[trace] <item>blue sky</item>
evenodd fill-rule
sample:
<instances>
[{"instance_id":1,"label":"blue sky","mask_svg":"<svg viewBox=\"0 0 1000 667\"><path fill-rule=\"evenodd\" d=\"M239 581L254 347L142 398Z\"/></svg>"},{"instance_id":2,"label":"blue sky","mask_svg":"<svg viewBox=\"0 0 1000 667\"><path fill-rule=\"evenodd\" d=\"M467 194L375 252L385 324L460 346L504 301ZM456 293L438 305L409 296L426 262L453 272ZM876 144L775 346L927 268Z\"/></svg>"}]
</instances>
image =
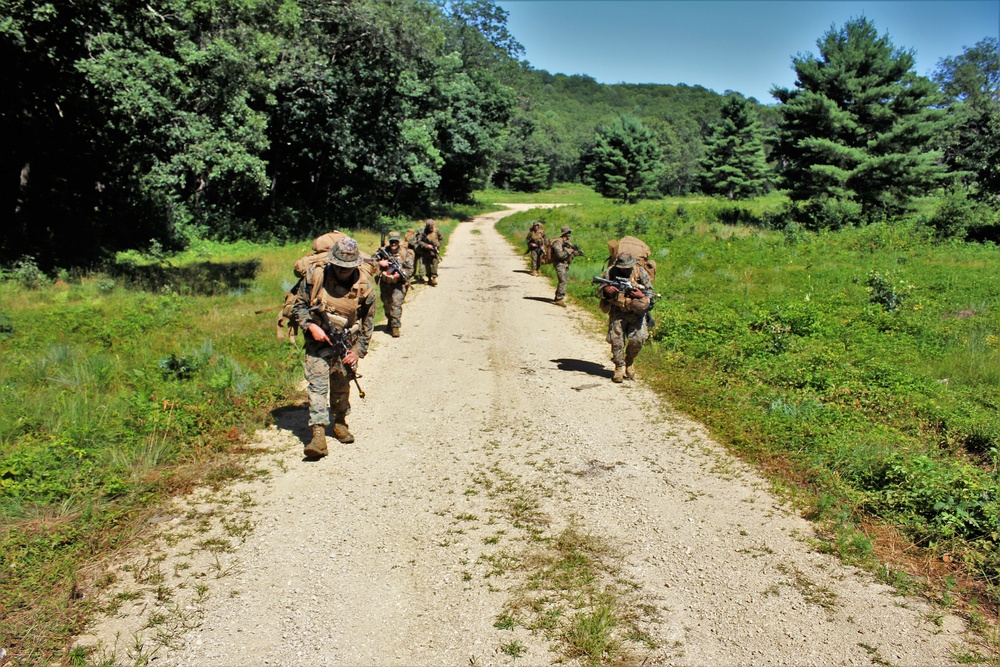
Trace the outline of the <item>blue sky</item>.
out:
<instances>
[{"instance_id":1,"label":"blue sky","mask_svg":"<svg viewBox=\"0 0 1000 667\"><path fill-rule=\"evenodd\" d=\"M790 87L795 83L790 59L797 53L818 53L815 42L833 26L839 27L852 18L864 16L871 20L881 34L888 33L895 46L916 51L916 73L929 76L941 58L958 55L985 37L997 37L1000 30L1000 0L836 0L496 0L496 4L508 12L508 28L526 50L525 57L533 67L555 73L588 75L602 83L656 83L700 85L720 93L733 89L767 104L775 103L768 91L775 85Z\"/></svg>"}]
</instances>

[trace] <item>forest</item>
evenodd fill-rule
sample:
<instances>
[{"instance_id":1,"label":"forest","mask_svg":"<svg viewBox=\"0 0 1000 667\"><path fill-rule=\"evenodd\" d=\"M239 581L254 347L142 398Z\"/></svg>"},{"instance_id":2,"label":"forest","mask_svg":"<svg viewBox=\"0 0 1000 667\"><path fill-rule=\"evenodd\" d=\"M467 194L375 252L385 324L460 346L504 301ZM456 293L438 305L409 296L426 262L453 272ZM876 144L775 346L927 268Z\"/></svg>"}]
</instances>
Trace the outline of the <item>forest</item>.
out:
<instances>
[{"instance_id":1,"label":"forest","mask_svg":"<svg viewBox=\"0 0 1000 667\"><path fill-rule=\"evenodd\" d=\"M0 203L11 223L0 244L0 261L6 268L98 268L120 251L173 252L198 240L299 240L327 226L378 229L469 201L473 189L491 187L530 192L578 181L621 203L696 192L738 201L773 191L788 193L788 206L768 224L834 229L920 212L942 237L992 239L997 196L1000 56L992 37L940 62L932 80L914 73L914 55L866 19L854 19L818 38L818 53L795 57L796 88L773 91L777 105L688 85L600 84L588 77L533 70L506 24L505 12L488 0L155 0L148 3L0 0L0 51L6 58L0 116L7 140L0 150Z\"/></svg>"}]
</instances>

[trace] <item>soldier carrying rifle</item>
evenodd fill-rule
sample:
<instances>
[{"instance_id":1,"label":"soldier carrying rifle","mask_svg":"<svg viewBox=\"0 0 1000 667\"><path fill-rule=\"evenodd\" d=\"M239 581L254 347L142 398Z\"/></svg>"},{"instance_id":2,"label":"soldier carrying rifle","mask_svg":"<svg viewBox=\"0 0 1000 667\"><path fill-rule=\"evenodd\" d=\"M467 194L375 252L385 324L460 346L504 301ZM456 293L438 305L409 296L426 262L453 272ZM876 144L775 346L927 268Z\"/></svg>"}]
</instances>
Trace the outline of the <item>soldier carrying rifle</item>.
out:
<instances>
[{"instance_id":1,"label":"soldier carrying rifle","mask_svg":"<svg viewBox=\"0 0 1000 667\"><path fill-rule=\"evenodd\" d=\"M367 353L374 326L375 304L375 277L380 267L388 268L389 261L374 262L362 260L357 241L345 235L335 243L329 252L326 264L313 267L305 275L295 295L292 318L305 333L305 354L304 371L310 404L309 421L312 431L312 439L304 448L305 458L317 459L328 455L325 431L333 416L333 434L340 442L350 443L355 441L345 420L350 410L350 381L357 382L356 365Z\"/></svg>"},{"instance_id":2,"label":"soldier carrying rifle","mask_svg":"<svg viewBox=\"0 0 1000 667\"><path fill-rule=\"evenodd\" d=\"M557 288L553 301L557 305L565 307L566 286L568 279L570 262L577 256L584 256L582 250L569 241L573 230L567 226L562 226L559 237L552 240L550 244L552 261L558 280Z\"/></svg>"},{"instance_id":3,"label":"soldier carrying rifle","mask_svg":"<svg viewBox=\"0 0 1000 667\"><path fill-rule=\"evenodd\" d=\"M417 260L423 263L429 286L436 286L437 282L439 259L439 250L443 239L441 234L436 227L436 222L432 219L427 219L423 228L415 237Z\"/></svg>"},{"instance_id":4,"label":"soldier carrying rifle","mask_svg":"<svg viewBox=\"0 0 1000 667\"><path fill-rule=\"evenodd\" d=\"M611 344L614 367L613 383L621 383L624 379L635 380L634 361L649 336L648 324L650 320L649 313L657 296L652 290L652 279L644 267L638 265L634 256L628 253L621 253L615 258L613 264L599 277L594 278L601 300L600 309L609 315L607 341Z\"/></svg>"}]
</instances>

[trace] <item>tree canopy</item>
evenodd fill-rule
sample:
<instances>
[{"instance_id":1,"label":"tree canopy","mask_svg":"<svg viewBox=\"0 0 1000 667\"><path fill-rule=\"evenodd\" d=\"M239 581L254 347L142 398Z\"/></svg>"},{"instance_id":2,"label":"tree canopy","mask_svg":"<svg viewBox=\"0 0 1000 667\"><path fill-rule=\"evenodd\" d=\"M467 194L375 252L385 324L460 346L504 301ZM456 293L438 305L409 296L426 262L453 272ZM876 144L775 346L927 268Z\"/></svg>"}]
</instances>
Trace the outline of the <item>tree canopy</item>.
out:
<instances>
[{"instance_id":1,"label":"tree canopy","mask_svg":"<svg viewBox=\"0 0 1000 667\"><path fill-rule=\"evenodd\" d=\"M603 196L625 203L634 203L641 198L659 196L658 183L663 168L661 151L653 134L638 118L623 113L613 120L598 127L593 144L582 157L584 178Z\"/></svg>"},{"instance_id":2,"label":"tree canopy","mask_svg":"<svg viewBox=\"0 0 1000 667\"><path fill-rule=\"evenodd\" d=\"M831 29L818 41L819 55L801 54L792 60L797 79L794 90L777 88L772 92L784 106L774 155L780 162L783 181L794 201L835 199L857 203L866 216L901 210L909 200L943 183L945 168L935 142L948 125L942 97L932 81L913 72L914 53L894 47L888 35L879 35L868 18L853 19L839 29Z\"/></svg>"},{"instance_id":3,"label":"tree canopy","mask_svg":"<svg viewBox=\"0 0 1000 667\"><path fill-rule=\"evenodd\" d=\"M712 129L705 141L705 153L701 162L703 191L710 194L720 194L730 200L750 198L764 192L769 182L770 170L766 161L762 136L762 129L753 106L745 98L734 94L729 97L721 112L721 120Z\"/></svg>"}]
</instances>

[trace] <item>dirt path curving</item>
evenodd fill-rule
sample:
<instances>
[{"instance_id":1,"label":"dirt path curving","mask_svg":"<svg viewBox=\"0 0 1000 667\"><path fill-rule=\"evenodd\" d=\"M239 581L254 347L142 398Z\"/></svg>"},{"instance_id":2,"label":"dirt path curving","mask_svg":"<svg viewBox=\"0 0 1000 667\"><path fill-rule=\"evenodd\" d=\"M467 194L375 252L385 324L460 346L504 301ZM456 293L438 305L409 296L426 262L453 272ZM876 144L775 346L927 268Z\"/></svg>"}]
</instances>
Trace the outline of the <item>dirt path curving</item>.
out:
<instances>
[{"instance_id":1,"label":"dirt path curving","mask_svg":"<svg viewBox=\"0 0 1000 667\"><path fill-rule=\"evenodd\" d=\"M360 369L367 399L356 399L349 422L358 442L345 446L331 441L331 457L304 463L300 451L308 433L305 409L288 410L276 426L257 435L271 473L262 481L188 499L162 520L159 542L120 570L119 609L81 641L111 659L153 658L152 665L574 665L602 659L622 665L945 665L964 650L961 620L936 612L809 548L810 524L781 507L758 476L713 443L700 426L672 412L649 391L640 382L614 386L604 330L578 309L552 306L553 285L524 271L524 259L492 227L507 212L488 214L456 227L442 261L439 287L416 286L404 309L401 339L392 339L378 326L372 350Z\"/></svg>"}]
</instances>

